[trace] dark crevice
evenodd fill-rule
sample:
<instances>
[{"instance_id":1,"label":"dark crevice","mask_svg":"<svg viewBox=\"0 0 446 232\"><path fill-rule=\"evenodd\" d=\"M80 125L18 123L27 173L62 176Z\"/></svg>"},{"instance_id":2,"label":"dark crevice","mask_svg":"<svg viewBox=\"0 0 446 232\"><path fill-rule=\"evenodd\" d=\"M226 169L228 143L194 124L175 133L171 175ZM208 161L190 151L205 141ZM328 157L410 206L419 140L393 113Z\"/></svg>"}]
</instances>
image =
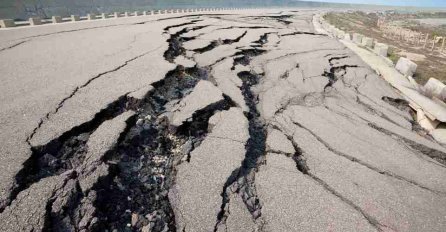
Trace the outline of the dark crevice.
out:
<instances>
[{"instance_id":1,"label":"dark crevice","mask_svg":"<svg viewBox=\"0 0 446 232\"><path fill-rule=\"evenodd\" d=\"M267 32L260 36L259 40L252 42L258 44L261 46L262 46L268 42L268 38L269 34L273 34L273 32Z\"/></svg>"},{"instance_id":2,"label":"dark crevice","mask_svg":"<svg viewBox=\"0 0 446 232\"><path fill-rule=\"evenodd\" d=\"M401 111L406 112L408 112L411 117L410 122L412 126L412 130L419 134L420 135L430 140L434 140L433 138L428 135L428 131L425 129L415 120L417 116L415 115L417 114L415 110L414 110L409 106L409 102L403 99L392 98L387 96L383 96L381 99L385 102Z\"/></svg>"},{"instance_id":3,"label":"dark crevice","mask_svg":"<svg viewBox=\"0 0 446 232\"><path fill-rule=\"evenodd\" d=\"M199 54L207 52L212 50L216 47L220 45L223 42L219 41L212 41L210 44L204 47L192 50L196 53L200 53Z\"/></svg>"},{"instance_id":4,"label":"dark crevice","mask_svg":"<svg viewBox=\"0 0 446 232\"><path fill-rule=\"evenodd\" d=\"M219 28L215 30L220 30L237 29L270 29L274 27L260 26L228 26L230 27Z\"/></svg>"},{"instance_id":5,"label":"dark crevice","mask_svg":"<svg viewBox=\"0 0 446 232\"><path fill-rule=\"evenodd\" d=\"M86 144L90 136L104 121L109 120L126 111L135 107L135 101L130 101L126 94L110 104L105 108L96 114L91 120L73 128L47 144L43 146L35 147L31 147L32 154L28 160L23 164L23 168L19 171L15 178L15 183L10 195L9 200L2 206L1 211L15 199L19 193L43 178L56 175L60 175L66 171L71 170L79 166L82 162L84 158L86 150ZM129 102L133 102L131 105Z\"/></svg>"},{"instance_id":6,"label":"dark crevice","mask_svg":"<svg viewBox=\"0 0 446 232\"><path fill-rule=\"evenodd\" d=\"M118 66L111 70L101 73L90 79L88 81L81 85L77 87L72 91L70 95L61 100L57 106L54 111L48 112L45 117L40 120L37 127L36 127L28 137L26 141L29 145L31 148L32 146L30 142L33 137L37 132L43 124L46 121L51 117L49 116L56 114L63 106L65 102L75 96L78 91L86 87L90 84L95 80L107 74L115 72L126 66L133 61L146 55L152 52L153 51L148 51L130 59L125 61L124 63Z\"/></svg>"},{"instance_id":7,"label":"dark crevice","mask_svg":"<svg viewBox=\"0 0 446 232\"><path fill-rule=\"evenodd\" d=\"M295 15L278 15L276 16L248 16L248 18L259 19L263 19L267 18L275 20L278 22L283 24L287 26L288 25L294 22L287 20L288 19L293 17Z\"/></svg>"},{"instance_id":8,"label":"dark crevice","mask_svg":"<svg viewBox=\"0 0 446 232\"><path fill-rule=\"evenodd\" d=\"M233 56L234 58L233 65L231 68L231 70L235 70L235 66L239 64L246 66L249 65L251 57L253 57L266 53L267 51L262 49L252 48L250 49L243 49L240 51L236 52Z\"/></svg>"},{"instance_id":9,"label":"dark crevice","mask_svg":"<svg viewBox=\"0 0 446 232\"><path fill-rule=\"evenodd\" d=\"M235 43L240 41L247 33L247 31L244 32L244 33L236 38L231 40L232 39L225 39L221 42L224 44L228 44L227 45Z\"/></svg>"},{"instance_id":10,"label":"dark crevice","mask_svg":"<svg viewBox=\"0 0 446 232\"><path fill-rule=\"evenodd\" d=\"M202 21L204 20L191 20L193 21L183 23L181 24L172 25L168 26L163 29L165 31L169 31L170 29L184 26L196 24L194 23Z\"/></svg>"},{"instance_id":11,"label":"dark crevice","mask_svg":"<svg viewBox=\"0 0 446 232\"><path fill-rule=\"evenodd\" d=\"M346 56L332 57L328 59L330 60L328 60L330 65L333 65L333 61L341 60L342 59L349 58L349 56L345 55Z\"/></svg>"},{"instance_id":12,"label":"dark crevice","mask_svg":"<svg viewBox=\"0 0 446 232\"><path fill-rule=\"evenodd\" d=\"M118 144L117 148L106 156L104 161L112 166L113 172L94 188L98 196L94 204L97 209L96 216L98 220L93 231L115 230L122 231L130 229L134 231L139 231L144 227L150 227L151 231L176 231L175 217L168 198L168 192L175 180L175 166L182 162L190 160L190 154L201 142L207 134L208 120L215 112L228 109L235 104L226 95L223 100L208 106L194 113L191 120L176 128L172 128L169 124L169 120L165 113L169 110L168 105L185 97L200 80L209 80L208 72L197 67L185 69L179 65L175 70L169 72L164 79L154 84L154 88L142 103L138 110L137 117L139 123L133 124L122 140ZM132 218L137 220L128 228Z\"/></svg>"},{"instance_id":13,"label":"dark crevice","mask_svg":"<svg viewBox=\"0 0 446 232\"><path fill-rule=\"evenodd\" d=\"M190 31L192 31L199 30L203 28L208 27L208 25L204 25L200 26L197 26L190 28L187 27L175 33L170 35L170 37L167 41L169 45L168 50L165 51L164 56L165 60L170 61L168 62L173 63L176 57L180 55L184 55L186 51L186 49L182 46L183 42L189 41L195 39L195 37L182 37L182 35Z\"/></svg>"},{"instance_id":14,"label":"dark crevice","mask_svg":"<svg viewBox=\"0 0 446 232\"><path fill-rule=\"evenodd\" d=\"M254 219L261 217L261 205L257 193L255 183L255 174L258 170L259 166L264 163L265 157L267 132L264 124L256 107L258 100L258 96L253 92L251 88L259 83L261 76L251 72L241 72L237 74L242 81L241 90L249 110L245 115L249 122L248 132L250 136L245 146L246 152L245 157L240 167L234 170L227 180L222 191L222 202L220 210L214 230L215 232L220 224L225 224L228 214L226 211L227 206L229 202L229 195L231 191L234 191L241 196L248 210Z\"/></svg>"},{"instance_id":15,"label":"dark crevice","mask_svg":"<svg viewBox=\"0 0 446 232\"><path fill-rule=\"evenodd\" d=\"M321 34L309 32L295 31L297 32L288 33L280 35L280 37L283 37L297 35L308 35L323 36L328 36L325 34Z\"/></svg>"},{"instance_id":16,"label":"dark crevice","mask_svg":"<svg viewBox=\"0 0 446 232\"><path fill-rule=\"evenodd\" d=\"M346 74L347 70L347 68L356 68L360 66L354 65L343 65L341 66L334 66L330 68L329 72L326 71L321 75L327 77L329 81L325 87L324 86L324 90L325 90L330 87L331 87L340 79Z\"/></svg>"},{"instance_id":17,"label":"dark crevice","mask_svg":"<svg viewBox=\"0 0 446 232\"><path fill-rule=\"evenodd\" d=\"M381 99L385 102L389 104L402 111L408 111L410 109L409 102L403 99L392 98L387 96L383 96Z\"/></svg>"},{"instance_id":18,"label":"dark crevice","mask_svg":"<svg viewBox=\"0 0 446 232\"><path fill-rule=\"evenodd\" d=\"M61 228L57 227L59 224L59 218L54 217L53 212L53 207L54 203L58 200L58 196L69 181L77 177L76 172L72 172L72 174L69 174L64 181L64 182L59 189L55 189L51 196L46 204L45 211L44 221L42 229L42 231L46 231L50 232L55 231L61 231L57 229L68 229L66 228Z\"/></svg>"},{"instance_id":19,"label":"dark crevice","mask_svg":"<svg viewBox=\"0 0 446 232\"><path fill-rule=\"evenodd\" d=\"M246 30L243 34L238 37L234 39L230 39L218 40L212 41L211 43L204 47L192 50L193 51L200 54L203 53L207 52L212 50L220 45L224 44L227 45L238 42L247 34L247 32Z\"/></svg>"},{"instance_id":20,"label":"dark crevice","mask_svg":"<svg viewBox=\"0 0 446 232\"><path fill-rule=\"evenodd\" d=\"M4 52L3 51L11 49L25 43L29 41L30 40L25 40L20 42L19 42L7 47L0 49L0 52Z\"/></svg>"},{"instance_id":21,"label":"dark crevice","mask_svg":"<svg viewBox=\"0 0 446 232\"><path fill-rule=\"evenodd\" d=\"M362 215L369 223L371 225L376 229L379 231L384 231L380 228L383 227L388 227L386 226L381 224L373 217L349 199L345 197L338 192L324 181L313 174L311 173L306 174L312 179L321 185L322 187L333 195L340 199L340 200L354 209L358 212L362 214Z\"/></svg>"},{"instance_id":22,"label":"dark crevice","mask_svg":"<svg viewBox=\"0 0 446 232\"><path fill-rule=\"evenodd\" d=\"M186 50L182 47L182 43L193 38L186 39L186 38L181 37L181 35L190 31L190 29L186 27L179 31L175 33L170 35L170 37L167 41L169 45L168 49L165 51L164 56L165 60L170 61L168 62L173 63L176 57L180 56L185 54Z\"/></svg>"}]
</instances>

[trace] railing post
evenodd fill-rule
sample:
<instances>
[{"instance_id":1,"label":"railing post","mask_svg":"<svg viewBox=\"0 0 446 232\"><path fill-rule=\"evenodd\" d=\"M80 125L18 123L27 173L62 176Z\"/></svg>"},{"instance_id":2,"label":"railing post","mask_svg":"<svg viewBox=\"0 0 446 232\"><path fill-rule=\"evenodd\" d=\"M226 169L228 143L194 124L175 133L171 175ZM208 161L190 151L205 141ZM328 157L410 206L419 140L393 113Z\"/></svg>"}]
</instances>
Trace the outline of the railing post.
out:
<instances>
[{"instance_id":1,"label":"railing post","mask_svg":"<svg viewBox=\"0 0 446 232\"><path fill-rule=\"evenodd\" d=\"M95 20L96 19L96 15L91 13L92 14L87 14L87 19L90 20Z\"/></svg>"},{"instance_id":2,"label":"railing post","mask_svg":"<svg viewBox=\"0 0 446 232\"><path fill-rule=\"evenodd\" d=\"M445 47L445 41L446 37L443 37L442 47L441 48L441 52L443 52Z\"/></svg>"},{"instance_id":3,"label":"railing post","mask_svg":"<svg viewBox=\"0 0 446 232\"><path fill-rule=\"evenodd\" d=\"M42 22L41 18L37 17L33 17L35 18L29 18L29 21L31 26L40 25L42 24Z\"/></svg>"},{"instance_id":4,"label":"railing post","mask_svg":"<svg viewBox=\"0 0 446 232\"><path fill-rule=\"evenodd\" d=\"M52 23L56 24L57 23L61 23L62 21L62 17L58 16L52 16Z\"/></svg>"},{"instance_id":5,"label":"railing post","mask_svg":"<svg viewBox=\"0 0 446 232\"><path fill-rule=\"evenodd\" d=\"M16 26L14 20L10 19L2 19L4 20L0 20L0 27L3 28L15 27Z\"/></svg>"}]
</instances>

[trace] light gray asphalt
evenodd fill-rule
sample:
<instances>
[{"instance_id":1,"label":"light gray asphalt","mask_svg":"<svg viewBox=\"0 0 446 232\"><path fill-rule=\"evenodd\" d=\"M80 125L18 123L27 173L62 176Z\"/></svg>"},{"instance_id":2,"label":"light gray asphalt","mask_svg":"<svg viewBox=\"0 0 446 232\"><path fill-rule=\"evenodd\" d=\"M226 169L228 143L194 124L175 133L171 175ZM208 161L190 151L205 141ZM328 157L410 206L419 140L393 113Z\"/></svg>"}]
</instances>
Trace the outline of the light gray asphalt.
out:
<instances>
[{"instance_id":1,"label":"light gray asphalt","mask_svg":"<svg viewBox=\"0 0 446 232\"><path fill-rule=\"evenodd\" d=\"M392 88L351 51L334 39L314 32L312 19L316 11L272 10L223 11L224 15L185 15L147 16L0 30L0 70L0 123L0 231L41 231L56 230L97 231L127 228L136 231L440 231L446 229L446 166L430 156L446 157L446 149L428 137L424 137L412 129L412 119L408 110L401 110L382 100L383 97L401 98ZM136 182L121 183L119 178ZM120 198L116 192L128 194Z\"/></svg>"}]
</instances>

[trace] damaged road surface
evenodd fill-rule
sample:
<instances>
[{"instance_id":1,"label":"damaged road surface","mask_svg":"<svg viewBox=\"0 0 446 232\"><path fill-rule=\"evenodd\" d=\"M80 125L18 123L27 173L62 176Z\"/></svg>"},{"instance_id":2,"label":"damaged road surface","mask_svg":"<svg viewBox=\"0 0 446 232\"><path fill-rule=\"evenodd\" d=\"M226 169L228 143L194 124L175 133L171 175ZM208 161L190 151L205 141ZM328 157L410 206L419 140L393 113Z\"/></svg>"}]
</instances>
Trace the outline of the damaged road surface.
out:
<instances>
[{"instance_id":1,"label":"damaged road surface","mask_svg":"<svg viewBox=\"0 0 446 232\"><path fill-rule=\"evenodd\" d=\"M0 51L1 97L0 132L0 231L216 231L221 232L254 231L444 231L446 224L446 148L420 132L407 107L397 104L405 102L385 81L342 44L326 35L315 32L312 20L316 11L247 10L218 13L143 16L131 18L0 31L0 47L11 47Z\"/></svg>"}]
</instances>

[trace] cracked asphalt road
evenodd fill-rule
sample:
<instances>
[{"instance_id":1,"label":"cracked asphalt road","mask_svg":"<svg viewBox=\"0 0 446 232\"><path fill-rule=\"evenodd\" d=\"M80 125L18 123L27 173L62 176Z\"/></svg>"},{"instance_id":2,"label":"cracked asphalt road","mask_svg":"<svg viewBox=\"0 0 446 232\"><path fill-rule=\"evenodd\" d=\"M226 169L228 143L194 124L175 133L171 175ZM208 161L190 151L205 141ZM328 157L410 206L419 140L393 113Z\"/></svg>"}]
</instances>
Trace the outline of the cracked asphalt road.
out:
<instances>
[{"instance_id":1,"label":"cracked asphalt road","mask_svg":"<svg viewBox=\"0 0 446 232\"><path fill-rule=\"evenodd\" d=\"M1 136L0 175L0 231L322 231L444 231L446 224L446 149L429 138L419 135L408 108L393 89L351 51L329 36L315 33L312 20L317 11L246 10L201 14L163 15L13 29L0 31L0 73L2 77L0 125Z\"/></svg>"}]
</instances>

